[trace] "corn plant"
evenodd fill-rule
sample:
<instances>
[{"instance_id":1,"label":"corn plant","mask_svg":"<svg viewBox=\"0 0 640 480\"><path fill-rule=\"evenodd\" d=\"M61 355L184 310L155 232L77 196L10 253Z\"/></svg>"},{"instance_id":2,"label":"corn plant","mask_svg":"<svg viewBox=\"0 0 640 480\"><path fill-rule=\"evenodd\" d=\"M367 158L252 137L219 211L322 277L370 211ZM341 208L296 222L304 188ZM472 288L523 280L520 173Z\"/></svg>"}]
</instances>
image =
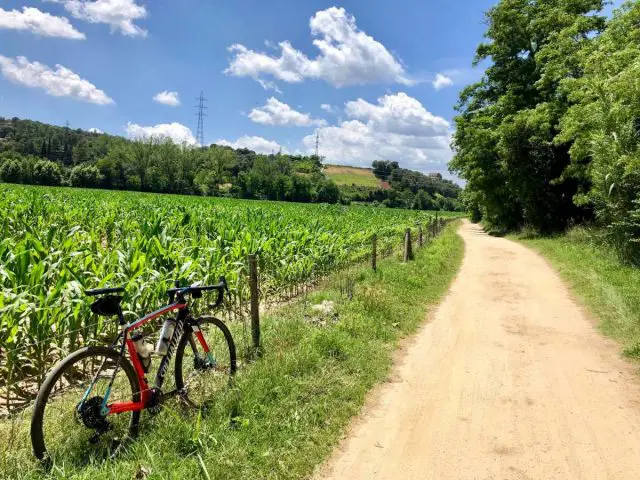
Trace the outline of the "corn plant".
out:
<instances>
[{"instance_id":1,"label":"corn plant","mask_svg":"<svg viewBox=\"0 0 640 480\"><path fill-rule=\"evenodd\" d=\"M170 196L125 192L4 185L0 186L0 344L0 386L7 383L10 371L13 381L30 375L40 380L54 361L87 342L104 339L116 331L115 321L93 316L82 290L89 288L126 285L124 305L128 316L153 309L166 302L166 290L173 281L215 283L219 275L227 276L236 304L248 298L245 280L247 254L259 254L262 291L273 293L289 291L332 270L368 258L372 234L377 233L380 253L401 245L404 228L428 225L432 218L430 213L356 206L352 207Z\"/></svg>"}]
</instances>

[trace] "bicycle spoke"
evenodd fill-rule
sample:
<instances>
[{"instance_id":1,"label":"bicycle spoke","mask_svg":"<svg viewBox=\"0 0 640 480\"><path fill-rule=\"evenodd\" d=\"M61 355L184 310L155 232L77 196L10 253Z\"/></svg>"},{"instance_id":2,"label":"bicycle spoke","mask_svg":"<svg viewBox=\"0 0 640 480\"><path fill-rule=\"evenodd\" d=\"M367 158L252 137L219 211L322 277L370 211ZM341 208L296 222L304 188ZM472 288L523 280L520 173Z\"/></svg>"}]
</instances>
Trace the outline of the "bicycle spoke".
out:
<instances>
[{"instance_id":1,"label":"bicycle spoke","mask_svg":"<svg viewBox=\"0 0 640 480\"><path fill-rule=\"evenodd\" d=\"M198 334L192 334L185 345L181 361L176 364L177 369L181 363L182 386L186 397L191 404L200 408L209 406L219 392L228 387L232 371L231 361L235 361L235 350L231 353L229 344L222 330L215 323L203 322L200 325L201 340ZM205 344L210 351L206 351Z\"/></svg>"},{"instance_id":2,"label":"bicycle spoke","mask_svg":"<svg viewBox=\"0 0 640 480\"><path fill-rule=\"evenodd\" d=\"M128 436L132 412L115 415L104 415L101 407L117 402L132 402L132 393L129 379L121 367L116 369L117 357L93 358L81 358L64 366L50 390L42 416L41 431L50 461L59 462L83 463L111 455ZM109 384L115 372L116 376L109 390Z\"/></svg>"}]
</instances>

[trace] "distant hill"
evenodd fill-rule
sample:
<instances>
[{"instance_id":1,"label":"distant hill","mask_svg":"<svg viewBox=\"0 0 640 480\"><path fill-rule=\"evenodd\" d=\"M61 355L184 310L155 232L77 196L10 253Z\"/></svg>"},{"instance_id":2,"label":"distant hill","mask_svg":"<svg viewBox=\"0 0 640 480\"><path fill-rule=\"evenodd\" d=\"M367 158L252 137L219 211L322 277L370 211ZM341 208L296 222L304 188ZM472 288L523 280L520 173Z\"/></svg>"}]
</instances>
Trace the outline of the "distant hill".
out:
<instances>
[{"instance_id":1,"label":"distant hill","mask_svg":"<svg viewBox=\"0 0 640 480\"><path fill-rule=\"evenodd\" d=\"M382 187L382 183L379 179L375 177L371 168L352 167L350 166L332 165L324 165L323 172L326 176L340 186L345 185L351 185L369 187Z\"/></svg>"}]
</instances>

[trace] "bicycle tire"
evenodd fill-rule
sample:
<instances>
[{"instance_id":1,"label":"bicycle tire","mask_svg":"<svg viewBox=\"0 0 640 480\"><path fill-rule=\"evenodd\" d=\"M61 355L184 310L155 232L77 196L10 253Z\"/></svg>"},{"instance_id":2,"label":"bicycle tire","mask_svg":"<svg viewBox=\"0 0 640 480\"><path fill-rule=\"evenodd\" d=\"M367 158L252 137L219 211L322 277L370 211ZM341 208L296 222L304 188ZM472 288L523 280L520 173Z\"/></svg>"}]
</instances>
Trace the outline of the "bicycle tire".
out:
<instances>
[{"instance_id":1,"label":"bicycle tire","mask_svg":"<svg viewBox=\"0 0 640 480\"><path fill-rule=\"evenodd\" d=\"M237 364L236 349L231 332L222 320L212 316L198 317L197 322L201 325L207 325L215 327L221 331L225 340L229 355L228 362L228 375L229 379L233 378L237 369ZM184 358L185 350L189 343L193 331L189 326L185 331L181 339L176 352L175 365L175 381L177 390L184 390L185 385L184 378ZM182 397L193 406L199 408L203 405L199 405L190 399L187 392L183 392Z\"/></svg>"},{"instance_id":2,"label":"bicycle tire","mask_svg":"<svg viewBox=\"0 0 640 480\"><path fill-rule=\"evenodd\" d=\"M47 376L39 390L36 399L32 416L30 432L33 452L37 459L46 463L49 458L49 454L46 448L43 429L43 418L48 400L52 389L68 367L83 359L95 356L108 357L118 362L128 378L132 394L132 401L136 402L140 401L140 385L134 369L129 360L113 349L103 346L88 346L75 351L59 363ZM140 411L132 411L128 429L128 433L131 438L137 437L140 415Z\"/></svg>"}]
</instances>

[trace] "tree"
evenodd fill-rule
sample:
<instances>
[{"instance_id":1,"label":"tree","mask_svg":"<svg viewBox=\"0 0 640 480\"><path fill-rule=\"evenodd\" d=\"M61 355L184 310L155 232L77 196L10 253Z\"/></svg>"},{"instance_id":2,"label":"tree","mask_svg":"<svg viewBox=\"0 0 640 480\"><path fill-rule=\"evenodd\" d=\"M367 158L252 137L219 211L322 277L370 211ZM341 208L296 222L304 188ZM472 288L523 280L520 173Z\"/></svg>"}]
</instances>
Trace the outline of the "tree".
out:
<instances>
[{"instance_id":1,"label":"tree","mask_svg":"<svg viewBox=\"0 0 640 480\"><path fill-rule=\"evenodd\" d=\"M103 180L100 170L94 165L83 164L75 166L71 171L70 178L71 185L75 187L82 187L95 188L100 186Z\"/></svg>"},{"instance_id":2,"label":"tree","mask_svg":"<svg viewBox=\"0 0 640 480\"><path fill-rule=\"evenodd\" d=\"M374 176L383 180L386 180L394 169L398 169L399 165L398 162L392 161L379 160L375 160L372 164Z\"/></svg>"},{"instance_id":3,"label":"tree","mask_svg":"<svg viewBox=\"0 0 640 480\"><path fill-rule=\"evenodd\" d=\"M383 202L391 191L397 190L389 203L400 208L412 208L414 192L424 189L431 197L437 192L448 198L459 196L460 188L449 181L431 177L399 168L398 162L379 160L387 178L394 172L394 181L391 190L378 187L350 186L337 186L323 175L320 159L310 156L282 154L274 155L261 155L247 149L236 149L226 146L192 147L175 144L169 140L155 138L134 141L105 134L97 134L20 119L8 120L0 117L0 159L16 159L20 165L20 183L56 183L63 180L65 184L113 189L141 190L155 192L230 196L243 198L306 202L325 202L334 203L340 201ZM31 142L38 147L39 157L25 155ZM48 159L50 163L39 163Z\"/></svg>"},{"instance_id":4,"label":"tree","mask_svg":"<svg viewBox=\"0 0 640 480\"><path fill-rule=\"evenodd\" d=\"M33 169L32 178L34 183L42 185L56 186L61 184L62 176L62 171L60 167L57 163L42 159L35 162Z\"/></svg>"},{"instance_id":5,"label":"tree","mask_svg":"<svg viewBox=\"0 0 640 480\"><path fill-rule=\"evenodd\" d=\"M451 170L467 180L467 189L477 193L474 198L488 222L500 228L512 229L527 224L543 232L563 229L569 222L584 219L590 212L573 203L573 198L585 185L567 169L570 162L569 151L570 145L556 142L557 126L569 106L567 97L558 93L558 86L564 78L579 76L582 72L575 60L575 51L587 47L603 27L605 18L596 14L602 9L603 0L501 0L487 15L487 42L477 48L476 63L487 60L491 63L481 81L462 90L457 108L456 131L453 144L456 154L450 165Z\"/></svg>"},{"instance_id":6,"label":"tree","mask_svg":"<svg viewBox=\"0 0 640 480\"><path fill-rule=\"evenodd\" d=\"M413 202L412 208L418 210L436 210L437 206L434 202L432 198L424 190L420 190L416 195Z\"/></svg>"},{"instance_id":7,"label":"tree","mask_svg":"<svg viewBox=\"0 0 640 480\"><path fill-rule=\"evenodd\" d=\"M23 170L22 165L19 160L15 159L9 159L4 161L0 167L0 180L7 183L20 183L23 179Z\"/></svg>"},{"instance_id":8,"label":"tree","mask_svg":"<svg viewBox=\"0 0 640 480\"><path fill-rule=\"evenodd\" d=\"M330 181L323 182L318 190L317 195L317 201L321 203L325 203L334 204L340 202L340 191L337 185L333 181L329 180Z\"/></svg>"},{"instance_id":9,"label":"tree","mask_svg":"<svg viewBox=\"0 0 640 480\"><path fill-rule=\"evenodd\" d=\"M594 209L596 218L600 225L606 227L603 231L625 261L640 265L640 127L640 83L640 27L640 3L635 2L627 4L615 13L604 33L578 52L578 68L584 73L578 77L568 77L561 82L561 90L573 103L563 118L561 124L561 133L555 141L571 144L571 170L573 174L588 179L588 185L575 196L577 203Z\"/></svg>"},{"instance_id":10,"label":"tree","mask_svg":"<svg viewBox=\"0 0 640 480\"><path fill-rule=\"evenodd\" d=\"M81 140L73 147L72 154L72 163L76 165L89 161L89 154L88 145L86 140Z\"/></svg>"}]
</instances>

